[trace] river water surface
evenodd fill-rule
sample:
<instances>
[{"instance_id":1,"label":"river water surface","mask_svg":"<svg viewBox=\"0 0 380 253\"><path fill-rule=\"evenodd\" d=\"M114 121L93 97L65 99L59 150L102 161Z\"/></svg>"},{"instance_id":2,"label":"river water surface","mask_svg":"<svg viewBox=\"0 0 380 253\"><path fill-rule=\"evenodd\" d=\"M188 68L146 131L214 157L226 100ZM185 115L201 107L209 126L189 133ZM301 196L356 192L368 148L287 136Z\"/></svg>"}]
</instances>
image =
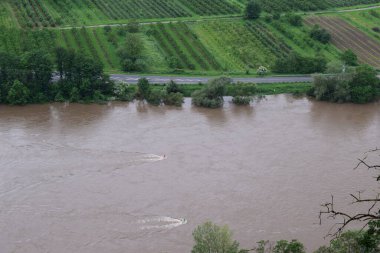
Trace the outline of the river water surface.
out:
<instances>
[{"instance_id":1,"label":"river water surface","mask_svg":"<svg viewBox=\"0 0 380 253\"><path fill-rule=\"evenodd\" d=\"M110 253L141 252L190 252L193 244L191 233L196 226L208 220L221 224L228 224L243 247L252 247L258 240L300 239L310 251L327 242L323 237L333 223L326 222L319 226L318 215L320 204L328 200L333 193L337 199L373 185L373 179L365 169L353 170L357 159L367 150L380 145L380 105L341 105L317 102L285 95L269 97L248 107L236 107L226 101L224 109L214 110L193 108L187 99L183 108L153 107L136 103L111 103L107 105L79 105L69 104L33 105L22 107L0 106L0 252L60 252Z\"/></svg>"}]
</instances>

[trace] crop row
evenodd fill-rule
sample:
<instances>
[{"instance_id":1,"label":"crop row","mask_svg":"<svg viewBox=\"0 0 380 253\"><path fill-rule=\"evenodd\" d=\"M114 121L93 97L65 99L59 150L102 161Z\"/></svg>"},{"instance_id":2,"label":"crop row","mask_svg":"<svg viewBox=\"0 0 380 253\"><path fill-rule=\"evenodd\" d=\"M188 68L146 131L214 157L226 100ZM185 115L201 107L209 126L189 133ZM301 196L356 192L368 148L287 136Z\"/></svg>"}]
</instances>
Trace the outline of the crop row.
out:
<instances>
[{"instance_id":1,"label":"crop row","mask_svg":"<svg viewBox=\"0 0 380 253\"><path fill-rule=\"evenodd\" d=\"M164 54L168 63L169 67L173 68L188 69L192 70L196 69L208 71L209 70L220 70L221 67L212 54L209 52L185 23L177 23L175 24L171 23L169 24L160 24L151 26L151 34L157 42Z\"/></svg>"},{"instance_id":2,"label":"crop row","mask_svg":"<svg viewBox=\"0 0 380 253\"><path fill-rule=\"evenodd\" d=\"M228 61L233 61L232 64L240 68L238 69L255 68L261 65L265 65L267 66L274 62L276 55L270 50L262 39L256 33L249 30L246 25L240 22L217 22L213 21L201 25L200 29L204 31L205 36L211 37L211 46L216 47L215 51L222 52L220 53L229 57Z\"/></svg>"},{"instance_id":3,"label":"crop row","mask_svg":"<svg viewBox=\"0 0 380 253\"><path fill-rule=\"evenodd\" d=\"M310 25L318 24L327 30L332 34L332 42L339 48L343 50L351 49L353 51L357 54L360 61L371 65L375 67L380 68L380 43L367 35L353 26L342 20L338 18L326 17L310 17L306 22Z\"/></svg>"},{"instance_id":4,"label":"crop row","mask_svg":"<svg viewBox=\"0 0 380 253\"><path fill-rule=\"evenodd\" d=\"M264 46L265 44L269 49L276 57L280 58L286 56L290 53L291 49L284 41L276 37L260 22L247 22L246 24L248 31L256 35L256 36Z\"/></svg>"},{"instance_id":5,"label":"crop row","mask_svg":"<svg viewBox=\"0 0 380 253\"><path fill-rule=\"evenodd\" d=\"M42 0L21 0L19 1L14 1L13 8L18 18L21 25L25 27L42 27L55 26L56 23L53 17L52 17L44 6Z\"/></svg>"},{"instance_id":6,"label":"crop row","mask_svg":"<svg viewBox=\"0 0 380 253\"><path fill-rule=\"evenodd\" d=\"M198 15L214 15L229 14L238 13L242 12L240 8L224 0L213 1L211 0L179 0L182 4L186 6Z\"/></svg>"}]
</instances>

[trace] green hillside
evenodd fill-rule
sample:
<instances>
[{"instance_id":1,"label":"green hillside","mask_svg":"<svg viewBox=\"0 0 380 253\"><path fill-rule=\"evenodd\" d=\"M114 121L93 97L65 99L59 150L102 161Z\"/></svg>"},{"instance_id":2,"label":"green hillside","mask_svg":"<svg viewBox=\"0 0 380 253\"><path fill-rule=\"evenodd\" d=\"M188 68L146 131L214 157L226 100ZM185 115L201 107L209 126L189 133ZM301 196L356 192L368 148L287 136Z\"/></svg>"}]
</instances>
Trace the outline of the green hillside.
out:
<instances>
[{"instance_id":1,"label":"green hillside","mask_svg":"<svg viewBox=\"0 0 380 253\"><path fill-rule=\"evenodd\" d=\"M174 73L203 74L209 75L254 73L260 65L272 70L276 60L285 58L294 52L305 57L321 56L330 61L337 60L341 51L332 43L324 44L310 38L310 31L312 27L307 25L295 26L290 23L287 15L277 16L265 12L259 20L247 21L237 16L241 14L245 5L245 0L228 0L216 1L194 0L64 0L8 0L0 2L0 50L18 54L25 51L36 49L44 49L54 55L55 48L62 47L79 51L102 63L108 72L121 72L121 61L117 53L119 47L125 43L126 27L122 25L108 26L109 23L118 22L125 24L130 20L150 20L155 22L140 24L138 34L144 46L142 57L147 66L144 72L162 74ZM293 10L315 10L354 4L380 2L372 0L324 0L320 1L306 0L283 0L263 1L259 0L264 10L275 12L280 9L284 11ZM376 10L365 10L355 12L326 14L340 17L380 42L380 12ZM211 19L195 20L191 18L200 16L209 17ZM82 28L61 27L71 25ZM87 27L96 24L103 25ZM169 23L166 18L172 19Z\"/></svg>"},{"instance_id":2,"label":"green hillside","mask_svg":"<svg viewBox=\"0 0 380 253\"><path fill-rule=\"evenodd\" d=\"M172 19L205 16L228 15L240 15L242 12L247 0L139 0L33 0L2 0L0 4L0 11L1 17L0 24L9 26L14 25L20 26L25 28L44 27L69 26L94 25L101 24L124 23L131 19L146 20ZM258 0L264 11L270 12L307 11L362 4L378 3L378 0L274 0L270 1L264 0Z\"/></svg>"}]
</instances>

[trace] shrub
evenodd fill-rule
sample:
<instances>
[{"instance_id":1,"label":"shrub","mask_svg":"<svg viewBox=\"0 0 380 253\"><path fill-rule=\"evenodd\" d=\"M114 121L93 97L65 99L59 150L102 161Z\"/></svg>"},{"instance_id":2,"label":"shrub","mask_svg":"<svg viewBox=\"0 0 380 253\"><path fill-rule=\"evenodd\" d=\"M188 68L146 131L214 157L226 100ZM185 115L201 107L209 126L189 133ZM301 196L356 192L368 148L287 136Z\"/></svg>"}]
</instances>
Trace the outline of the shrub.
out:
<instances>
[{"instance_id":1,"label":"shrub","mask_svg":"<svg viewBox=\"0 0 380 253\"><path fill-rule=\"evenodd\" d=\"M114 86L114 90L113 92L116 97L117 100L124 101L133 101L135 95L135 91L134 87L132 87L124 83L116 83Z\"/></svg>"},{"instance_id":2,"label":"shrub","mask_svg":"<svg viewBox=\"0 0 380 253\"><path fill-rule=\"evenodd\" d=\"M303 23L302 17L300 15L296 14L295 14L290 13L285 16L288 23L292 25L293 26L302 26L302 21Z\"/></svg>"},{"instance_id":3,"label":"shrub","mask_svg":"<svg viewBox=\"0 0 380 253\"><path fill-rule=\"evenodd\" d=\"M224 103L223 96L225 95L226 91L226 85L230 84L231 83L231 79L223 77L215 79L214 79L209 82L203 89L196 91L192 94L192 103L197 106L203 107L214 108L218 108L223 106L223 101Z\"/></svg>"},{"instance_id":4,"label":"shrub","mask_svg":"<svg viewBox=\"0 0 380 253\"><path fill-rule=\"evenodd\" d=\"M163 99L163 103L166 105L179 106L177 107L182 106L182 105L184 101L183 94L178 92L172 92L170 93L166 93Z\"/></svg>"},{"instance_id":5,"label":"shrub","mask_svg":"<svg viewBox=\"0 0 380 253\"><path fill-rule=\"evenodd\" d=\"M79 89L77 87L73 87L70 93L70 102L79 102L80 100L80 96Z\"/></svg>"},{"instance_id":6,"label":"shrub","mask_svg":"<svg viewBox=\"0 0 380 253\"><path fill-rule=\"evenodd\" d=\"M221 227L211 222L207 222L202 225L198 226L193 232L193 236L195 243L191 252L192 253L201 253L218 252L235 253L239 253L239 243L232 239L232 233L227 226Z\"/></svg>"},{"instance_id":7,"label":"shrub","mask_svg":"<svg viewBox=\"0 0 380 253\"><path fill-rule=\"evenodd\" d=\"M257 74L260 75L266 75L268 73L268 69L266 67L262 66L260 66L257 70Z\"/></svg>"},{"instance_id":8,"label":"shrub","mask_svg":"<svg viewBox=\"0 0 380 253\"><path fill-rule=\"evenodd\" d=\"M252 100L252 97L250 96L234 96L232 100L233 103L237 105L249 105Z\"/></svg>"},{"instance_id":9,"label":"shrub","mask_svg":"<svg viewBox=\"0 0 380 253\"><path fill-rule=\"evenodd\" d=\"M259 18L261 13L261 8L259 4L255 1L252 1L252 0L248 2L245 11L245 18L250 20Z\"/></svg>"},{"instance_id":10,"label":"shrub","mask_svg":"<svg viewBox=\"0 0 380 253\"><path fill-rule=\"evenodd\" d=\"M317 100L320 100L334 102L347 102L351 101L350 88L351 75L345 74L339 74L335 75L318 75L314 76L313 85L314 92L313 93Z\"/></svg>"},{"instance_id":11,"label":"shrub","mask_svg":"<svg viewBox=\"0 0 380 253\"><path fill-rule=\"evenodd\" d=\"M374 27L371 29L375 32L380 33L380 27Z\"/></svg>"},{"instance_id":12,"label":"shrub","mask_svg":"<svg viewBox=\"0 0 380 253\"><path fill-rule=\"evenodd\" d=\"M7 99L8 103L14 105L24 105L28 103L30 98L30 92L28 88L24 84L17 80L15 80L12 85L8 92Z\"/></svg>"},{"instance_id":13,"label":"shrub","mask_svg":"<svg viewBox=\"0 0 380 253\"><path fill-rule=\"evenodd\" d=\"M164 98L166 93L162 90L151 90L148 97L146 99L148 103L153 105L158 106L162 104Z\"/></svg>"},{"instance_id":14,"label":"shrub","mask_svg":"<svg viewBox=\"0 0 380 253\"><path fill-rule=\"evenodd\" d=\"M350 66L357 66L358 64L357 60L358 62L357 55L350 49L349 49L345 51L340 55L340 60L344 63Z\"/></svg>"},{"instance_id":15,"label":"shrub","mask_svg":"<svg viewBox=\"0 0 380 253\"><path fill-rule=\"evenodd\" d=\"M321 73L326 70L327 62L325 58L321 56L311 57L305 57L293 52L287 56L282 58L278 58L275 63L273 67L273 71L279 73L297 73L302 74Z\"/></svg>"},{"instance_id":16,"label":"shrub","mask_svg":"<svg viewBox=\"0 0 380 253\"><path fill-rule=\"evenodd\" d=\"M136 96L138 99L143 100L148 98L150 94L151 90L150 84L147 78L142 78L138 80Z\"/></svg>"},{"instance_id":17,"label":"shrub","mask_svg":"<svg viewBox=\"0 0 380 253\"><path fill-rule=\"evenodd\" d=\"M371 102L375 100L377 96L377 90L379 87L379 80L376 72L371 66L364 65L357 68L353 74L344 73L326 76L320 75L314 76L313 87L313 92L317 99L334 102L342 102L365 103Z\"/></svg>"},{"instance_id":18,"label":"shrub","mask_svg":"<svg viewBox=\"0 0 380 253\"><path fill-rule=\"evenodd\" d=\"M179 85L172 80L166 85L166 92L169 93L182 93L182 90Z\"/></svg>"},{"instance_id":19,"label":"shrub","mask_svg":"<svg viewBox=\"0 0 380 253\"><path fill-rule=\"evenodd\" d=\"M366 103L371 102L375 100L377 96L377 90L379 87L379 79L377 78L377 74L376 70L371 67L367 65L362 65L357 68L355 72L352 80L350 84L351 88L351 94L352 102L357 103Z\"/></svg>"},{"instance_id":20,"label":"shrub","mask_svg":"<svg viewBox=\"0 0 380 253\"><path fill-rule=\"evenodd\" d=\"M324 44L326 44L330 42L331 38L331 36L327 30L317 25L315 25L310 32L310 37Z\"/></svg>"}]
</instances>

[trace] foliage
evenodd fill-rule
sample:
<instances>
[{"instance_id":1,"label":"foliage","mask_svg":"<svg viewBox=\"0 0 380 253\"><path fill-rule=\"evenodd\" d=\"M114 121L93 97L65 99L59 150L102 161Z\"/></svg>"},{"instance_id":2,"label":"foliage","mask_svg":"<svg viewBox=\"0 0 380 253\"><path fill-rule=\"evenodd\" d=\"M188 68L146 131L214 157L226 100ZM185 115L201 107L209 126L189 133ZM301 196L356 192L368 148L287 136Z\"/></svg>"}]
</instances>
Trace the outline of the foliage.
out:
<instances>
[{"instance_id":1,"label":"foliage","mask_svg":"<svg viewBox=\"0 0 380 253\"><path fill-rule=\"evenodd\" d=\"M379 79L377 78L377 74L376 70L371 67L367 65L360 65L356 70L350 85L351 87L351 94L352 102L357 103L366 103L371 102L375 100L377 96L377 90L379 87Z\"/></svg>"},{"instance_id":2,"label":"foliage","mask_svg":"<svg viewBox=\"0 0 380 253\"><path fill-rule=\"evenodd\" d=\"M285 19L286 17L287 22L293 26L302 26L303 22L302 17L300 15L291 13L287 13L289 14L286 14Z\"/></svg>"},{"instance_id":3,"label":"foliage","mask_svg":"<svg viewBox=\"0 0 380 253\"><path fill-rule=\"evenodd\" d=\"M317 73L321 73L326 70L327 62L325 58L321 56L311 57L305 57L293 52L286 57L277 59L273 68L273 71L279 73L297 73L304 74Z\"/></svg>"},{"instance_id":4,"label":"foliage","mask_svg":"<svg viewBox=\"0 0 380 253\"><path fill-rule=\"evenodd\" d=\"M163 99L163 103L166 105L181 106L183 106L182 105L184 101L183 94L178 92L172 92L170 93L166 93Z\"/></svg>"},{"instance_id":5,"label":"foliage","mask_svg":"<svg viewBox=\"0 0 380 253\"><path fill-rule=\"evenodd\" d=\"M358 64L358 59L356 54L350 49L349 49L345 51L340 55L340 57L341 61L346 64L350 66L357 66Z\"/></svg>"},{"instance_id":6,"label":"foliage","mask_svg":"<svg viewBox=\"0 0 380 253\"><path fill-rule=\"evenodd\" d=\"M260 66L257 70L257 74L260 75L266 75L268 73L268 69L266 67L262 66Z\"/></svg>"},{"instance_id":7,"label":"foliage","mask_svg":"<svg viewBox=\"0 0 380 253\"><path fill-rule=\"evenodd\" d=\"M289 242L285 240L281 240L277 242L274 248L273 253L306 253L304 248L303 244L297 241L298 240L293 240L290 242Z\"/></svg>"},{"instance_id":8,"label":"foliage","mask_svg":"<svg viewBox=\"0 0 380 253\"><path fill-rule=\"evenodd\" d=\"M321 42L321 43L325 44L329 43L331 39L331 35L329 33L326 29L322 28L318 25L314 25L311 31L310 32L310 37L316 40Z\"/></svg>"},{"instance_id":9,"label":"foliage","mask_svg":"<svg viewBox=\"0 0 380 253\"><path fill-rule=\"evenodd\" d=\"M121 64L124 71L141 71L145 69L145 63L143 60L143 56L144 46L143 42L141 38L138 34L128 33L126 36L124 44L118 49L118 54L121 60Z\"/></svg>"},{"instance_id":10,"label":"foliage","mask_svg":"<svg viewBox=\"0 0 380 253\"><path fill-rule=\"evenodd\" d=\"M232 100L233 103L237 105L249 105L252 100L252 97L250 96L234 96Z\"/></svg>"},{"instance_id":11,"label":"foliage","mask_svg":"<svg viewBox=\"0 0 380 253\"><path fill-rule=\"evenodd\" d=\"M184 100L182 92L182 90L177 83L176 83L172 80L166 85L165 89L165 93L163 98L163 102L165 105L182 106Z\"/></svg>"},{"instance_id":12,"label":"foliage","mask_svg":"<svg viewBox=\"0 0 380 253\"><path fill-rule=\"evenodd\" d=\"M363 231L348 231L343 233L337 238L331 241L330 246L323 246L313 253L345 253L349 252L372 253L377 253L380 249L380 239L378 234L370 234L371 228L370 226L369 230Z\"/></svg>"},{"instance_id":13,"label":"foliage","mask_svg":"<svg viewBox=\"0 0 380 253\"><path fill-rule=\"evenodd\" d=\"M163 90L159 90L153 89L148 93L150 94L146 97L146 101L150 104L157 106L161 105L165 96L165 91Z\"/></svg>"},{"instance_id":14,"label":"foliage","mask_svg":"<svg viewBox=\"0 0 380 253\"><path fill-rule=\"evenodd\" d=\"M192 103L197 106L203 107L214 108L218 108L223 106L223 101L224 103L223 96L225 95L226 91L226 86L231 83L231 79L223 77L215 79L214 79L210 81L209 82L203 89L196 91L192 94Z\"/></svg>"},{"instance_id":15,"label":"foliage","mask_svg":"<svg viewBox=\"0 0 380 253\"><path fill-rule=\"evenodd\" d=\"M339 102L339 103L351 101L350 84L352 78L350 74L340 73L342 74L330 75L318 75L314 76L313 85L313 95L317 98L315 99L319 100L334 102Z\"/></svg>"},{"instance_id":16,"label":"foliage","mask_svg":"<svg viewBox=\"0 0 380 253\"><path fill-rule=\"evenodd\" d=\"M13 84L9 90L7 97L7 101L9 104L16 105L24 105L28 103L29 102L30 92L27 86L26 86L19 81L17 80L16 79L13 83Z\"/></svg>"},{"instance_id":17,"label":"foliage","mask_svg":"<svg viewBox=\"0 0 380 253\"><path fill-rule=\"evenodd\" d=\"M250 20L259 18L261 13L261 8L259 4L255 1L251 0L247 3L245 11L245 18Z\"/></svg>"},{"instance_id":18,"label":"foliage","mask_svg":"<svg viewBox=\"0 0 380 253\"><path fill-rule=\"evenodd\" d=\"M195 243L191 252L194 253L239 253L239 242L232 240L232 233L226 225L221 227L211 222L207 222L202 225L198 226L193 232L193 236Z\"/></svg>"},{"instance_id":19,"label":"foliage","mask_svg":"<svg viewBox=\"0 0 380 253\"><path fill-rule=\"evenodd\" d=\"M114 85L114 89L113 92L116 97L117 100L124 101L133 101L135 95L135 91L134 87L131 87L130 85L123 83L119 82L121 83L117 83Z\"/></svg>"},{"instance_id":20,"label":"foliage","mask_svg":"<svg viewBox=\"0 0 380 253\"><path fill-rule=\"evenodd\" d=\"M149 98L151 91L150 83L149 83L148 79L144 78L142 78L138 80L136 96L138 99L143 100Z\"/></svg>"}]
</instances>

